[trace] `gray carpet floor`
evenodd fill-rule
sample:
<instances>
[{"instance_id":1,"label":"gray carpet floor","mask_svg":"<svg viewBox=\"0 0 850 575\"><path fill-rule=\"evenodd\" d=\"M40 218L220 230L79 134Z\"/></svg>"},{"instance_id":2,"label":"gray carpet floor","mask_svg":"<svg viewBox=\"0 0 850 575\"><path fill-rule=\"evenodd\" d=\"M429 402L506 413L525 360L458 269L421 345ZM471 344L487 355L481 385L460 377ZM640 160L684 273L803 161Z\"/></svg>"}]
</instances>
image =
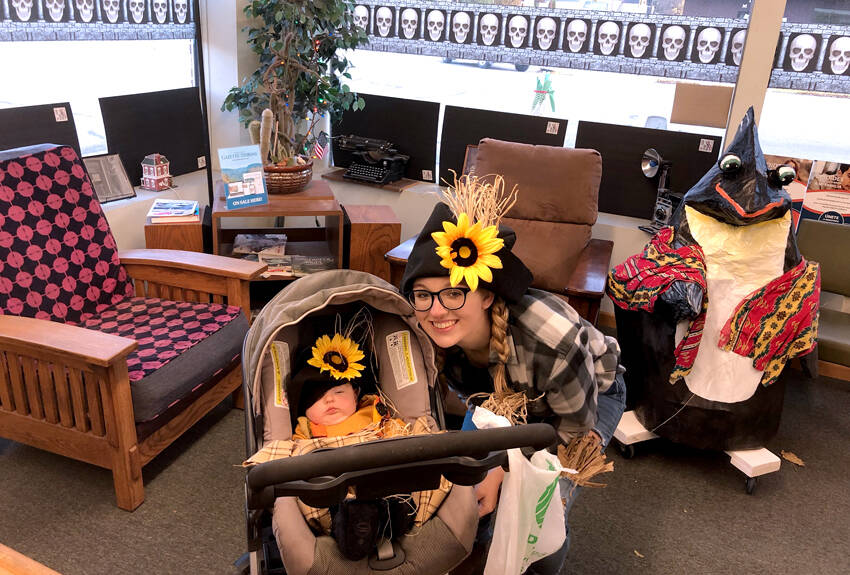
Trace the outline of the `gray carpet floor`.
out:
<instances>
[{"instance_id":1,"label":"gray carpet floor","mask_svg":"<svg viewBox=\"0 0 850 575\"><path fill-rule=\"evenodd\" d=\"M767 448L793 452L806 462L802 468L783 461L780 471L761 478L753 495L745 494L743 474L731 466L725 454L692 450L658 440L641 444L635 457L626 461L614 448L610 453L616 471L605 477L607 488L583 491L571 513L572 543L566 574L850 574L850 448L850 383L823 378L810 382L791 371L780 432ZM242 413L224 403L144 469L147 501L132 514L114 507L110 472L0 439L0 541L66 575L163 573L170 574L234 574L233 562L245 551L241 460L244 448Z\"/></svg>"}]
</instances>

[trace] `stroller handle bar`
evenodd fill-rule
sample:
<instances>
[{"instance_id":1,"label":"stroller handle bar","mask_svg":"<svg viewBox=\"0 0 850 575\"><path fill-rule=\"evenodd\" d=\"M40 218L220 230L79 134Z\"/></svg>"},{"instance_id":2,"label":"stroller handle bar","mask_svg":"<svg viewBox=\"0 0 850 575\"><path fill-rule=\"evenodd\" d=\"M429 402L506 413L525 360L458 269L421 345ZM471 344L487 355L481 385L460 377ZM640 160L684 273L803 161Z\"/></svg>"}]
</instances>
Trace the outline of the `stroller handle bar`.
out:
<instances>
[{"instance_id":1,"label":"stroller handle bar","mask_svg":"<svg viewBox=\"0 0 850 575\"><path fill-rule=\"evenodd\" d=\"M545 422L502 428L400 437L312 452L295 457L271 461L252 468L247 474L246 481L249 508L258 509L270 506L278 496L293 495L301 497L310 506L328 506L332 500L344 498L348 485L356 486L359 497L369 492L373 497L437 486L441 474L456 483L469 485L480 481L489 469L507 462L505 450L515 448L544 449L558 442L555 428Z\"/></svg>"}]
</instances>

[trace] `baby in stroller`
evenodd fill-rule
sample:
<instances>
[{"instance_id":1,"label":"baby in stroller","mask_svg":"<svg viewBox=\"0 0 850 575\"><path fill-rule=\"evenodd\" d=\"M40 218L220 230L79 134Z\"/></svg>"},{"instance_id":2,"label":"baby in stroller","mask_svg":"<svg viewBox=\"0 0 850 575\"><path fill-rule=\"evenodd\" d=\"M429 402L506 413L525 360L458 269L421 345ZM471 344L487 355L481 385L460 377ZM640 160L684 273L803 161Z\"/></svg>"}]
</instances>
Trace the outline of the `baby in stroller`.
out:
<instances>
[{"instance_id":1,"label":"baby in stroller","mask_svg":"<svg viewBox=\"0 0 850 575\"><path fill-rule=\"evenodd\" d=\"M370 274L348 270L335 270L313 274L293 282L272 299L254 321L243 344L243 378L246 395L246 451L256 465L246 476L246 502L248 542L253 572L272 572L274 561L271 555L279 550L286 575L330 573L442 574L451 570L471 551L478 521L477 503L471 486L480 481L489 469L506 462L505 449L527 445L540 449L556 441L550 426L544 426L532 437L531 426L485 432L470 432L450 437L439 432L444 428L443 407L435 387L437 374L431 342L418 325L409 305L392 285ZM315 341L338 330L328 328L336 316L350 318L363 306L370 310L372 334L362 342L375 370L359 379L362 394L370 391L365 385L373 380L390 415L389 422L403 421L408 436L382 439L367 430L345 435L292 441L305 384L300 376L299 351L316 347ZM378 500L397 494L411 494L416 512L414 527L406 534L393 533L392 541L381 540L369 556L353 562L345 557L330 534L331 520L329 511L320 519L304 517L304 507L324 511L344 501L354 486L358 500Z\"/></svg>"},{"instance_id":2,"label":"baby in stroller","mask_svg":"<svg viewBox=\"0 0 850 575\"><path fill-rule=\"evenodd\" d=\"M370 373L371 358L367 357L356 342L340 333L319 336L311 351L311 355L293 377L293 381L301 390L296 428L293 434L293 441L321 438L337 438L344 444L346 438L355 434L378 438L408 434L408 427L401 419L391 417L389 409L377 393L362 394L360 390L369 387L371 379L363 375ZM390 538L407 533L414 524L418 503L407 493L381 499L365 500L351 496L326 511L298 502L309 523L317 532L326 532L327 515L331 519L330 533L336 540L340 550L347 559L358 561L367 556L377 543L379 537L386 533ZM443 498L440 494L422 493L421 498L433 501L433 497ZM362 314L368 326L366 309L362 308L353 321Z\"/></svg>"}]
</instances>

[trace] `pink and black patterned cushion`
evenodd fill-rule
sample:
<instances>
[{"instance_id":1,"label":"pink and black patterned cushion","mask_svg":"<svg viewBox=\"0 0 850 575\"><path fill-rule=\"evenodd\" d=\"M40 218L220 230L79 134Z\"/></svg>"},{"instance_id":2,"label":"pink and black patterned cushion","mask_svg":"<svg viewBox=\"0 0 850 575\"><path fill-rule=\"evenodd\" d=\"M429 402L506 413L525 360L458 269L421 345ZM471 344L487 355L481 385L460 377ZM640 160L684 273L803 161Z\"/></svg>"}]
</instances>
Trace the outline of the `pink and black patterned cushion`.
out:
<instances>
[{"instance_id":1,"label":"pink and black patterned cushion","mask_svg":"<svg viewBox=\"0 0 850 575\"><path fill-rule=\"evenodd\" d=\"M88 177L75 151L69 147L58 147L0 162L0 314L18 315L67 323L78 324L104 309L134 295L133 286L119 260L115 241Z\"/></svg>"},{"instance_id":2,"label":"pink and black patterned cushion","mask_svg":"<svg viewBox=\"0 0 850 575\"><path fill-rule=\"evenodd\" d=\"M215 304L170 301L154 298L133 297L124 300L101 311L98 315L89 318L80 325L90 329L134 339L139 343L138 348L128 356L127 362L130 381L135 382L141 380L162 367L171 360L216 332L239 316L241 312L240 307Z\"/></svg>"}]
</instances>

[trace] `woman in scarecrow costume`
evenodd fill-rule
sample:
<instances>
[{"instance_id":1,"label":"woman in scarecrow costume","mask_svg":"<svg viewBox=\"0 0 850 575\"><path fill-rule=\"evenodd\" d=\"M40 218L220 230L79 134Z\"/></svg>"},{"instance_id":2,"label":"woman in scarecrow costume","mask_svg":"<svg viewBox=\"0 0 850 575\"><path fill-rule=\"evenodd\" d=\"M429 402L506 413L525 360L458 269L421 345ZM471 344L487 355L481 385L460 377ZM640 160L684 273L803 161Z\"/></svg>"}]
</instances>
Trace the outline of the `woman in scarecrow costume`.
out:
<instances>
[{"instance_id":1,"label":"woman in scarecrow costume","mask_svg":"<svg viewBox=\"0 0 850 575\"><path fill-rule=\"evenodd\" d=\"M794 168L785 165L769 171L760 147L751 107L731 144L716 165L686 194L671 226L658 231L642 253L628 259L609 274L608 293L614 301L630 403L643 426L663 437L698 448L733 450L763 447L777 432L785 387L779 376L788 359L810 352L815 346L820 285L818 265L802 258L797 248L790 215L791 198L781 187L794 179Z\"/></svg>"},{"instance_id":2,"label":"woman in scarecrow costume","mask_svg":"<svg viewBox=\"0 0 850 575\"><path fill-rule=\"evenodd\" d=\"M447 190L443 201L436 206L413 246L402 281L402 291L412 304L418 321L437 348L438 366L449 397L456 395L474 401L486 398L483 406L516 422L548 422L556 428L563 445L582 445L598 455L611 438L625 407L625 391L617 341L600 333L558 296L531 288L532 274L511 250L517 238L512 230L498 224L515 199L516 190L505 196L503 181L499 176L485 184L481 179L463 177ZM496 467L476 488L480 521L476 548L462 572L474 572L492 537L491 515L497 504L504 471ZM562 549L532 564L525 573L560 573L569 547L569 527ZM561 494L568 497L564 514L568 513L576 491L570 481L562 479Z\"/></svg>"}]
</instances>

